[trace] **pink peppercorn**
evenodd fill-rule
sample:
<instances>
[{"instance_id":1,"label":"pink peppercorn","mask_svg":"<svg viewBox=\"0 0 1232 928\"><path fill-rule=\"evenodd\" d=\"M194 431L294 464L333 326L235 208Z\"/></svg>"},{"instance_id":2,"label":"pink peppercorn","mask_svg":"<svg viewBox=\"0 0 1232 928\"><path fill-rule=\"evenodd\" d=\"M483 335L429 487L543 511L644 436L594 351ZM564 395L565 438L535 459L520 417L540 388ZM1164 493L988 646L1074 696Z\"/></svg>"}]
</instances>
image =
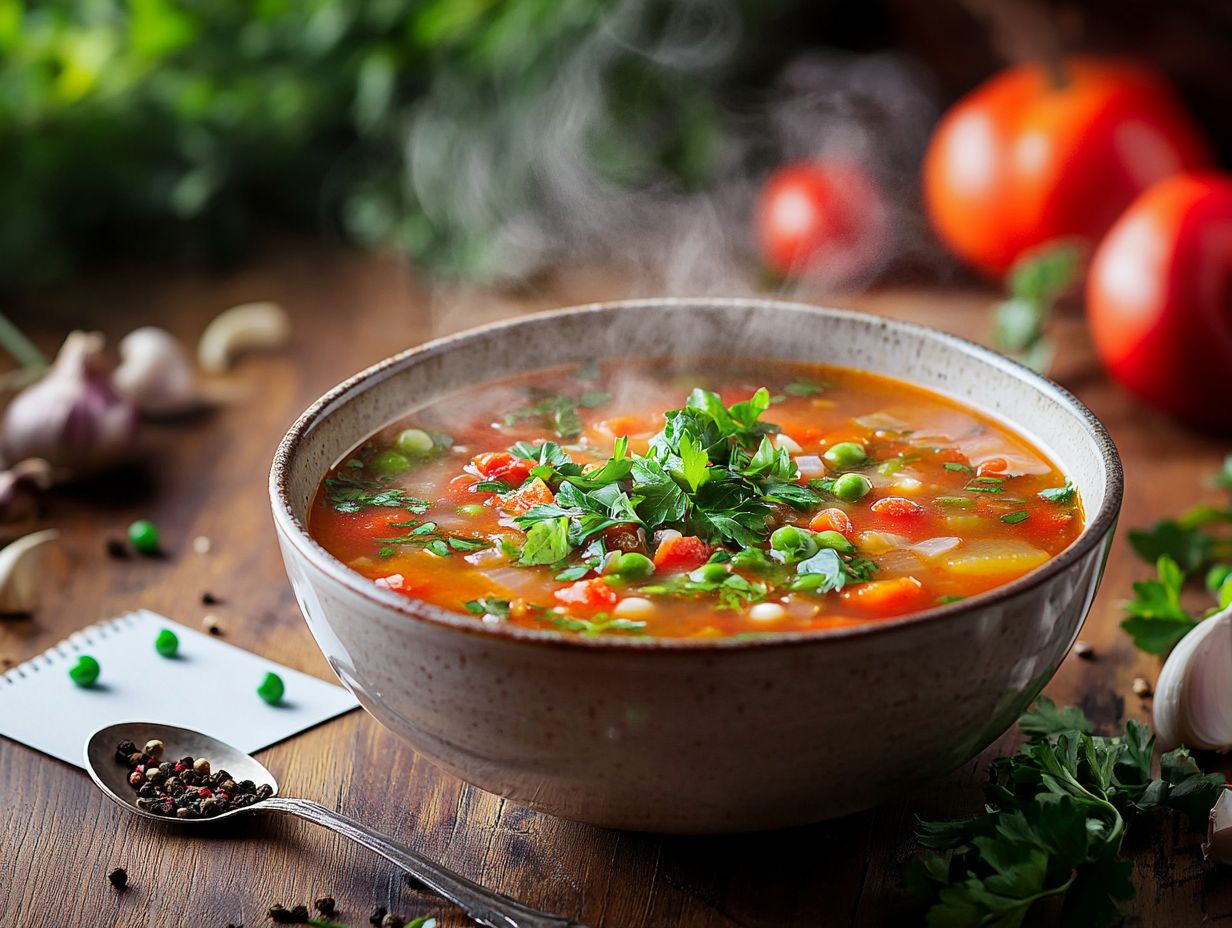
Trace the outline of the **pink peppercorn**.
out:
<instances>
[{"instance_id":1,"label":"pink peppercorn","mask_svg":"<svg viewBox=\"0 0 1232 928\"><path fill-rule=\"evenodd\" d=\"M174 772L178 774L183 772L188 768L182 763L177 762L174 766Z\"/></svg>"},{"instance_id":2,"label":"pink peppercorn","mask_svg":"<svg viewBox=\"0 0 1232 928\"><path fill-rule=\"evenodd\" d=\"M145 782L145 778L142 772L138 770L134 770L129 777L129 782L132 787L141 787Z\"/></svg>"},{"instance_id":3,"label":"pink peppercorn","mask_svg":"<svg viewBox=\"0 0 1232 928\"><path fill-rule=\"evenodd\" d=\"M213 792L209 789L204 787L198 790L198 795L202 797L213 797Z\"/></svg>"}]
</instances>

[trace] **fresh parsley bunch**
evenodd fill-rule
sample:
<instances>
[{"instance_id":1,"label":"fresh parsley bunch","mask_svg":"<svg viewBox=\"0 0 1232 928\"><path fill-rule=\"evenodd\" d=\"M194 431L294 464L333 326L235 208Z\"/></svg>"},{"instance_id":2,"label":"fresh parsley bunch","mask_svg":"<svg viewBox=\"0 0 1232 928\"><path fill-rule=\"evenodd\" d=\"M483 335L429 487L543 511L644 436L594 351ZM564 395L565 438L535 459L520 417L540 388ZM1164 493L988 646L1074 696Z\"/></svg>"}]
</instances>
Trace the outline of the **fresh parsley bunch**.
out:
<instances>
[{"instance_id":1,"label":"fresh parsley bunch","mask_svg":"<svg viewBox=\"0 0 1232 928\"><path fill-rule=\"evenodd\" d=\"M1049 900L1059 905L1060 928L1093 928L1113 922L1119 915L1118 903L1133 898L1132 863L1120 855L1127 829L1144 816L1163 807L1180 811L1197 820L1205 818L1225 784L1221 774L1203 774L1184 747L1162 755L1159 777L1152 775L1153 736L1146 725L1131 720L1120 737L1093 736L1090 723L1078 708L1060 708L1043 696L1019 721L1027 740L1016 754L995 758L989 767L985 810L972 818L950 822L919 822L916 839L926 852L912 863L908 882L927 900L929 928L1011 927L1020 925L1035 904Z\"/></svg>"}]
</instances>

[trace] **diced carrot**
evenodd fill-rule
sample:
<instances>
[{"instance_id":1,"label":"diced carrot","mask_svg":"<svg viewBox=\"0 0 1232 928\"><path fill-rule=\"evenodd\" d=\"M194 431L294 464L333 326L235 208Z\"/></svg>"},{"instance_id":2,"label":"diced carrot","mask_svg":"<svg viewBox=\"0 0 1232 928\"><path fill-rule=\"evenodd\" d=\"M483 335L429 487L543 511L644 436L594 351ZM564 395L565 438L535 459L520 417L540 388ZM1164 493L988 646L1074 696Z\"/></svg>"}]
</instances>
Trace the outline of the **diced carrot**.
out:
<instances>
[{"instance_id":1,"label":"diced carrot","mask_svg":"<svg viewBox=\"0 0 1232 928\"><path fill-rule=\"evenodd\" d=\"M851 519L846 512L837 508L830 508L819 511L810 521L809 526L810 531L818 532L830 530L838 532L845 537L849 537L853 533L854 529Z\"/></svg>"},{"instance_id":2,"label":"diced carrot","mask_svg":"<svg viewBox=\"0 0 1232 928\"><path fill-rule=\"evenodd\" d=\"M501 502L501 508L504 512L515 515L522 515L537 505L553 503L555 499L554 495L546 483L540 477L536 477Z\"/></svg>"},{"instance_id":3,"label":"diced carrot","mask_svg":"<svg viewBox=\"0 0 1232 928\"><path fill-rule=\"evenodd\" d=\"M907 520L916 518L925 512L925 508L911 500L901 497L886 497L873 503L870 508L872 512L883 518L898 520Z\"/></svg>"},{"instance_id":4,"label":"diced carrot","mask_svg":"<svg viewBox=\"0 0 1232 928\"><path fill-rule=\"evenodd\" d=\"M845 603L864 612L886 615L896 615L910 610L918 603L923 589L923 584L915 577L908 576L893 579L879 580L857 584L844 588L840 595Z\"/></svg>"},{"instance_id":5,"label":"diced carrot","mask_svg":"<svg viewBox=\"0 0 1232 928\"><path fill-rule=\"evenodd\" d=\"M711 547L695 536L674 536L664 540L659 544L653 559L657 570L679 570L686 571L696 569L707 562L712 553Z\"/></svg>"},{"instance_id":6,"label":"diced carrot","mask_svg":"<svg viewBox=\"0 0 1232 928\"><path fill-rule=\"evenodd\" d=\"M531 474L532 462L519 458L507 452L487 452L473 457L472 463L479 474L490 480L500 480L515 488L521 485Z\"/></svg>"},{"instance_id":7,"label":"diced carrot","mask_svg":"<svg viewBox=\"0 0 1232 928\"><path fill-rule=\"evenodd\" d=\"M1005 474L1008 469L1008 462L1003 458L998 457L988 459L982 462L977 466L976 471L977 476L996 475Z\"/></svg>"},{"instance_id":8,"label":"diced carrot","mask_svg":"<svg viewBox=\"0 0 1232 928\"><path fill-rule=\"evenodd\" d=\"M568 605L575 605L595 608L614 605L619 598L615 590L601 578L594 578L577 581L554 592L554 596L558 602Z\"/></svg>"}]
</instances>

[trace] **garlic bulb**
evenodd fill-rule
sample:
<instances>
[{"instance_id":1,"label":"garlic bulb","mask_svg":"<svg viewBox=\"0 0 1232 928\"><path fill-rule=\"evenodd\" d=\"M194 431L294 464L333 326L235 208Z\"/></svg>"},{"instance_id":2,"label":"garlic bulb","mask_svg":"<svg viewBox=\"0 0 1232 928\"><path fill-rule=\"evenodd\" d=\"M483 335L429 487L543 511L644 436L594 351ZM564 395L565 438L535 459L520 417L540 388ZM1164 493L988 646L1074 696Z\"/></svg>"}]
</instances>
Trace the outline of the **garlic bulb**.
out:
<instances>
[{"instance_id":1,"label":"garlic bulb","mask_svg":"<svg viewBox=\"0 0 1232 928\"><path fill-rule=\"evenodd\" d=\"M286 312L280 305L270 302L259 302L235 306L219 314L205 329L198 344L198 364L207 373L226 373L235 357L243 351L281 347L290 337L290 321Z\"/></svg>"},{"instance_id":2,"label":"garlic bulb","mask_svg":"<svg viewBox=\"0 0 1232 928\"><path fill-rule=\"evenodd\" d=\"M1154 723L1161 746L1167 749L1183 744L1190 748L1224 752L1232 750L1232 606L1203 621L1177 644L1165 663L1156 685L1154 705Z\"/></svg>"},{"instance_id":3,"label":"garlic bulb","mask_svg":"<svg viewBox=\"0 0 1232 928\"><path fill-rule=\"evenodd\" d=\"M121 362L112 375L112 383L120 394L136 404L142 413L153 416L168 416L188 411L200 405L195 371L186 353L176 338L161 328L146 325L131 332L118 345Z\"/></svg>"},{"instance_id":4,"label":"garlic bulb","mask_svg":"<svg viewBox=\"0 0 1232 928\"><path fill-rule=\"evenodd\" d=\"M0 423L0 453L10 462L35 457L45 459L54 470L78 474L100 469L125 457L132 449L138 420L136 407L113 390L102 355L103 339L102 334L77 331L68 336L52 366L44 377L21 392L10 402Z\"/></svg>"},{"instance_id":5,"label":"garlic bulb","mask_svg":"<svg viewBox=\"0 0 1232 928\"><path fill-rule=\"evenodd\" d=\"M39 602L42 590L52 584L47 575L50 557L55 553L55 543L59 534L54 530L44 530L21 537L0 550L0 614L24 614L34 611Z\"/></svg>"},{"instance_id":6,"label":"garlic bulb","mask_svg":"<svg viewBox=\"0 0 1232 928\"><path fill-rule=\"evenodd\" d=\"M1232 864L1232 792L1224 788L1209 814L1207 841L1201 846L1204 859L1220 864Z\"/></svg>"},{"instance_id":7,"label":"garlic bulb","mask_svg":"<svg viewBox=\"0 0 1232 928\"><path fill-rule=\"evenodd\" d=\"M0 471L0 523L17 521L36 514L38 494L51 485L51 467L45 460L35 458L23 461L4 471Z\"/></svg>"}]
</instances>

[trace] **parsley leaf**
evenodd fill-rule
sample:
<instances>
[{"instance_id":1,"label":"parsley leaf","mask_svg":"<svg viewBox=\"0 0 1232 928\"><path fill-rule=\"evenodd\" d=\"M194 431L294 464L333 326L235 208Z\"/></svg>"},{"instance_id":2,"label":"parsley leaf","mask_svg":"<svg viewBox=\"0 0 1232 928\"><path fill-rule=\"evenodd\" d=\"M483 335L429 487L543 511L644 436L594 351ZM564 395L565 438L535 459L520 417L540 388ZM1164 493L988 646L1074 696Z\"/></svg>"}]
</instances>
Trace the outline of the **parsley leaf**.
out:
<instances>
[{"instance_id":1,"label":"parsley leaf","mask_svg":"<svg viewBox=\"0 0 1232 928\"><path fill-rule=\"evenodd\" d=\"M490 614L506 618L510 612L511 604L509 600L487 597L464 602L464 608L471 613L478 615Z\"/></svg>"},{"instance_id":2,"label":"parsley leaf","mask_svg":"<svg viewBox=\"0 0 1232 928\"><path fill-rule=\"evenodd\" d=\"M569 538L569 517L564 515L535 522L527 532L527 538L517 563L521 566L530 566L544 564L553 564L565 558L571 549Z\"/></svg>"},{"instance_id":3,"label":"parsley leaf","mask_svg":"<svg viewBox=\"0 0 1232 928\"><path fill-rule=\"evenodd\" d=\"M1130 635L1139 649L1152 654L1166 654L1190 631L1196 626L1197 622L1182 606L1180 597L1185 578L1177 562L1165 554L1157 560L1157 579L1140 581L1133 583L1135 598L1124 605L1128 617L1120 625Z\"/></svg>"},{"instance_id":4,"label":"parsley leaf","mask_svg":"<svg viewBox=\"0 0 1232 928\"><path fill-rule=\"evenodd\" d=\"M1175 520L1162 520L1148 530L1130 530L1129 535L1130 544L1137 555L1144 560L1154 563L1162 557L1167 557L1174 562L1186 573L1196 571L1209 560L1212 543L1211 538L1198 527L1184 527Z\"/></svg>"}]
</instances>

